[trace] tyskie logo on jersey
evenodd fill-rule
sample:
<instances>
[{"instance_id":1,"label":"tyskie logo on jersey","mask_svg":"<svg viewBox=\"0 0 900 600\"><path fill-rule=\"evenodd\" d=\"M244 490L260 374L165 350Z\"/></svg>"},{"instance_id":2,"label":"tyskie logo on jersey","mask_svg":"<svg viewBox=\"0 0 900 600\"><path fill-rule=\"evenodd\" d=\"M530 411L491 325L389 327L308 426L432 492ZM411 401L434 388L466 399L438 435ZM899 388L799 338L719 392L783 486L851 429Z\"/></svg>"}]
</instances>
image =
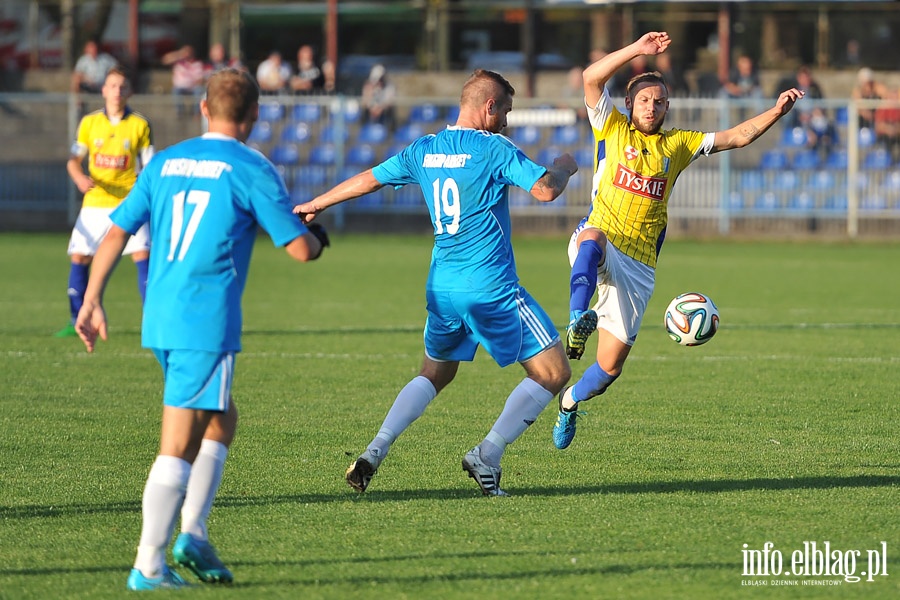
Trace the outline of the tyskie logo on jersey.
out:
<instances>
[{"instance_id":1,"label":"tyskie logo on jersey","mask_svg":"<svg viewBox=\"0 0 900 600\"><path fill-rule=\"evenodd\" d=\"M94 157L94 166L98 168L120 170L128 169L129 155L107 155L97 153Z\"/></svg>"},{"instance_id":2,"label":"tyskie logo on jersey","mask_svg":"<svg viewBox=\"0 0 900 600\"><path fill-rule=\"evenodd\" d=\"M619 189L647 198L658 201L664 200L668 180L666 178L652 177L646 177L630 169L619 163L613 181L613 186Z\"/></svg>"}]
</instances>

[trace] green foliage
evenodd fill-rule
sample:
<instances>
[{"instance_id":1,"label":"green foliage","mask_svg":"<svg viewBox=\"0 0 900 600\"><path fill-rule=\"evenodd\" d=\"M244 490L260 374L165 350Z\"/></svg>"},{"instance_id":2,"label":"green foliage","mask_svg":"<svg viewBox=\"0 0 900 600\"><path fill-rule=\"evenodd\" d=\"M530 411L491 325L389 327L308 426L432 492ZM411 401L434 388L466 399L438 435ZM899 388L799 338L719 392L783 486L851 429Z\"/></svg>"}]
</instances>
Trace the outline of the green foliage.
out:
<instances>
[{"instance_id":1,"label":"green foliage","mask_svg":"<svg viewBox=\"0 0 900 600\"><path fill-rule=\"evenodd\" d=\"M462 456L486 434L509 392L523 376L520 367L500 369L482 351L399 440L364 496L353 493L343 482L343 471L374 435L396 393L419 370L429 238L337 236L321 261L299 266L264 238L258 243L245 297L244 351L238 358L234 392L242 418L210 524L212 539L237 580L232 588L198 588L190 594L233 598L741 598L775 593L786 597L895 598L900 590L896 558L900 549L899 437L900 281L896 276L897 245L823 245L669 241L662 252L657 289L624 374L606 394L588 404L573 446L555 451L549 434L556 414L552 405L504 457L504 498L483 498L459 466ZM111 338L89 357L77 340L50 337L67 320L65 237L4 234L0 244L0 598L120 598L138 542L142 487L157 448L161 392L160 367L140 343L140 309L131 261L123 260L106 296ZM802 585L783 592L742 587L743 545L760 550L768 540L789 559L807 540L864 553L887 542L889 575L832 589ZM525 238L514 241L523 284L562 325L567 316L568 269L564 239ZM686 291L704 291L716 301L723 321L718 335L706 346L685 349L667 339L661 315L671 297ZM591 350L572 367L577 378L589 364ZM761 581L827 579L820 577L756 577Z\"/></svg>"}]
</instances>

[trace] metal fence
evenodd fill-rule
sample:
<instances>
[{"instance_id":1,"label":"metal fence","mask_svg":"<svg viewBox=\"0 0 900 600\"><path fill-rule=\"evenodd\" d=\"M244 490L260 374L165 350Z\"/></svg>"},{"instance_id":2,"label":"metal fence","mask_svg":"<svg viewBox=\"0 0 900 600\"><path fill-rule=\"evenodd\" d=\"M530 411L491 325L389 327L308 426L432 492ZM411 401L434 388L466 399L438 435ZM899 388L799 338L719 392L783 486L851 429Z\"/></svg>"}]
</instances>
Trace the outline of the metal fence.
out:
<instances>
[{"instance_id":1,"label":"metal fence","mask_svg":"<svg viewBox=\"0 0 900 600\"><path fill-rule=\"evenodd\" d=\"M859 109L877 109L887 118L899 112L898 105L877 101L805 100L788 116L750 147L698 159L678 180L669 203L669 235L751 235L857 237L892 237L900 233L900 140L878 135L859 121ZM296 202L306 201L338 182L387 158L422 134L434 132L455 121L457 98L424 98L398 100L392 125L365 124L358 97L263 97L260 118L248 142L275 162ZM99 98L57 94L0 94L0 229L55 229L69 227L81 201L64 168L80 113L100 107ZM516 99L507 134L532 158L545 165L561 152L572 152L581 167L562 196L550 205L539 203L523 190L511 190L510 201L513 217L528 230L553 232L570 229L587 211L590 200L592 140L589 124L578 117L577 107L547 99ZM348 228L387 216L390 223L403 223L410 215L427 227L426 209L418 187L410 186L399 190L385 189L331 210L335 226ZM772 106L773 100L738 101L673 98L666 126L709 131L726 129ZM133 96L131 106L151 119L155 146L159 149L203 132L204 123L187 100L168 96ZM801 125L814 112L833 126L832 140L812 147Z\"/></svg>"}]
</instances>

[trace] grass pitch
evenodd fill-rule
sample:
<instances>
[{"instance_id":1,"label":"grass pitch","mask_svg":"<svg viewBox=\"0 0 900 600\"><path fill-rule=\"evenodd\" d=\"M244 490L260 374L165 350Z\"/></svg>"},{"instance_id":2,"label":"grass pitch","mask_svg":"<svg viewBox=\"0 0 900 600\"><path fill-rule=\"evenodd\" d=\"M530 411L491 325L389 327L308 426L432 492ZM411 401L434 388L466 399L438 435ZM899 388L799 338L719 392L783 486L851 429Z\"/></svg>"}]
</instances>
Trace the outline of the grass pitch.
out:
<instances>
[{"instance_id":1,"label":"grass pitch","mask_svg":"<svg viewBox=\"0 0 900 600\"><path fill-rule=\"evenodd\" d=\"M244 352L238 357L234 393L242 418L210 524L212 540L236 577L231 588L200 587L180 594L226 598L566 598L896 598L900 592L900 407L900 284L897 245L667 242L661 257L656 291L625 373L606 394L587 403L574 444L564 452L552 447L553 406L506 452L503 485L510 498L484 498L460 467L461 456L485 435L510 391L524 375L518 366L500 369L481 352L398 441L365 495L346 487L342 472L374 435L397 392L419 369L430 238L333 235L333 247L320 262L299 266L261 237L245 295ZM140 344L140 309L131 262L123 259L106 295L112 338L89 357L78 340L50 337L67 321L65 236L0 234L0 598L121 598L139 535L141 492L157 447L162 385L159 366ZM522 238L514 241L522 282L562 326L568 314L565 238ZM705 291L717 302L723 323L717 336L706 346L684 349L666 338L661 315L671 297L686 291ZM820 551L828 541L830 576L821 575L811 543ZM591 342L584 360L572 363L576 378L590 364ZM888 575L860 575L885 566Z\"/></svg>"}]
</instances>

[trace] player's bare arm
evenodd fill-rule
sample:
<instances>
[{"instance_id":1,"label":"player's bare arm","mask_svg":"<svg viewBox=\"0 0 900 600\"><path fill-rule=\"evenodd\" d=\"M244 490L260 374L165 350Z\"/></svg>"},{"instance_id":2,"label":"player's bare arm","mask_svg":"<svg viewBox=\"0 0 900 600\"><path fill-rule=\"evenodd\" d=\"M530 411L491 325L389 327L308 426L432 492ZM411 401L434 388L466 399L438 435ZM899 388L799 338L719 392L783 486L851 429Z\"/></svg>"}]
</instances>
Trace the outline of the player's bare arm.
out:
<instances>
[{"instance_id":1,"label":"player's bare arm","mask_svg":"<svg viewBox=\"0 0 900 600\"><path fill-rule=\"evenodd\" d=\"M98 335L103 340L107 340L107 328L106 317L102 304L103 296L107 283L121 256L130 236L128 232L113 224L99 246L93 261L90 277L84 298L84 302L76 320L75 329L85 345L88 352L93 352Z\"/></svg>"},{"instance_id":2,"label":"player's bare arm","mask_svg":"<svg viewBox=\"0 0 900 600\"><path fill-rule=\"evenodd\" d=\"M342 182L330 190L308 202L295 206L293 210L294 214L298 215L305 224L311 222L317 214L329 207L364 195L379 190L383 186L372 174L371 168Z\"/></svg>"},{"instance_id":3,"label":"player's bare arm","mask_svg":"<svg viewBox=\"0 0 900 600\"><path fill-rule=\"evenodd\" d=\"M795 102L804 96L804 92L793 88L782 93L772 108L728 130L716 132L714 146L711 152L718 152L747 146L757 139L793 108Z\"/></svg>"},{"instance_id":4,"label":"player's bare arm","mask_svg":"<svg viewBox=\"0 0 900 600\"><path fill-rule=\"evenodd\" d=\"M94 187L94 183L91 177L85 174L82 166L83 158L74 155L69 158L66 165L68 174L82 195Z\"/></svg>"},{"instance_id":5,"label":"player's bare arm","mask_svg":"<svg viewBox=\"0 0 900 600\"><path fill-rule=\"evenodd\" d=\"M610 53L588 67L583 73L583 79L586 103L590 106L595 106L599 100L604 85L615 73L620 68L639 55L655 55L663 53L669 47L671 40L666 32L648 32L636 41L625 47Z\"/></svg>"},{"instance_id":6,"label":"player's bare arm","mask_svg":"<svg viewBox=\"0 0 900 600\"><path fill-rule=\"evenodd\" d=\"M571 176L577 172L578 168L577 163L570 154L566 153L554 159L553 166L547 167L547 171L535 184L530 191L533 197L542 202L549 202L555 200L565 189Z\"/></svg>"}]
</instances>

